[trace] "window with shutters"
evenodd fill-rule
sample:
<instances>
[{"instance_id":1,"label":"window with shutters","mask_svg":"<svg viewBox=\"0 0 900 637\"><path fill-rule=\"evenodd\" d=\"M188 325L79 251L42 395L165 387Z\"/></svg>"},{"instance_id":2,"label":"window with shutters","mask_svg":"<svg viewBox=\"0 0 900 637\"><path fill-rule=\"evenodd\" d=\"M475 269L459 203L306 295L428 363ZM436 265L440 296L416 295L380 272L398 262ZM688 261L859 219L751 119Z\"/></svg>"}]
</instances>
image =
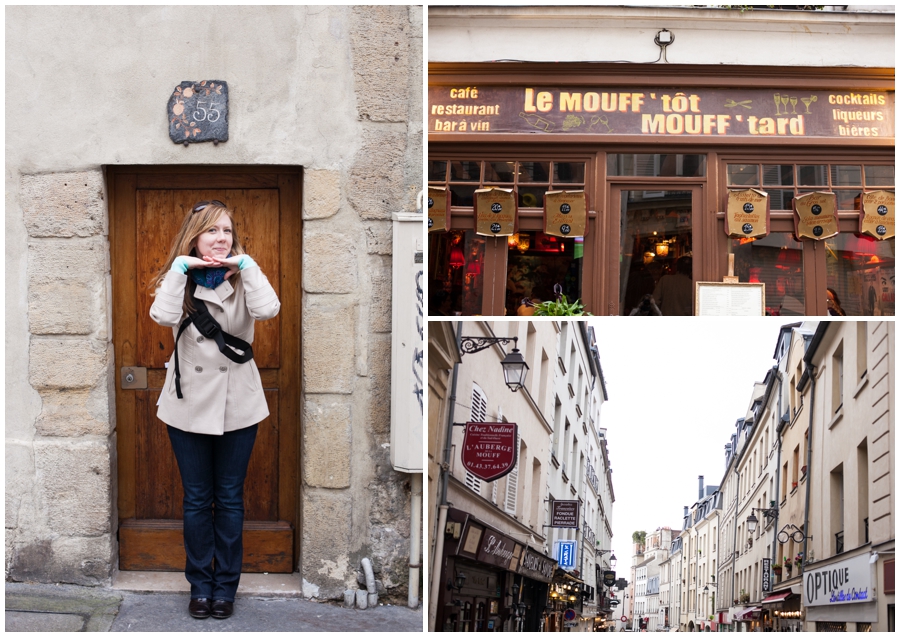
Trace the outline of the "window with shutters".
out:
<instances>
[{"instance_id":1,"label":"window with shutters","mask_svg":"<svg viewBox=\"0 0 900 637\"><path fill-rule=\"evenodd\" d=\"M485 422L487 413L487 398L485 392L477 384L473 383L473 389L471 403L471 409L470 422ZM481 479L466 471L465 482L466 486L476 493L481 494Z\"/></svg>"},{"instance_id":2,"label":"window with shutters","mask_svg":"<svg viewBox=\"0 0 900 637\"><path fill-rule=\"evenodd\" d=\"M519 453L521 449L521 435L517 433L516 447L517 455L517 460L515 468L507 475L505 506L505 512L515 515L516 511L518 490L518 484L519 462L520 458Z\"/></svg>"}]
</instances>

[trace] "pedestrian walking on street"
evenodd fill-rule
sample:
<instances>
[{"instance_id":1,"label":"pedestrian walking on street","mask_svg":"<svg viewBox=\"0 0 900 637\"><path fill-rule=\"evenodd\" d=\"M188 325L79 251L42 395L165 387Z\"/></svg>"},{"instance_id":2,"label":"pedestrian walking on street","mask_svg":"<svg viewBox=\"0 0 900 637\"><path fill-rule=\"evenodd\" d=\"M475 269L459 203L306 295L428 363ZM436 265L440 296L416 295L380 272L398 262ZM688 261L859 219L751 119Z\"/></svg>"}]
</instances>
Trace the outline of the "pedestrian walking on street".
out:
<instances>
[{"instance_id":1,"label":"pedestrian walking on street","mask_svg":"<svg viewBox=\"0 0 900 637\"><path fill-rule=\"evenodd\" d=\"M167 366L167 374L158 405L157 417L165 423L184 487L183 527L186 556L185 576L191 587L189 610L191 617L224 619L231 616L243 561L242 531L244 514L243 487L259 424L269 413L252 349L255 321L276 317L281 306L276 293L254 260L245 254L234 228L234 213L220 200L198 202L185 218L162 269L152 282L155 297L149 314L157 324L174 329L175 350Z\"/></svg>"}]
</instances>

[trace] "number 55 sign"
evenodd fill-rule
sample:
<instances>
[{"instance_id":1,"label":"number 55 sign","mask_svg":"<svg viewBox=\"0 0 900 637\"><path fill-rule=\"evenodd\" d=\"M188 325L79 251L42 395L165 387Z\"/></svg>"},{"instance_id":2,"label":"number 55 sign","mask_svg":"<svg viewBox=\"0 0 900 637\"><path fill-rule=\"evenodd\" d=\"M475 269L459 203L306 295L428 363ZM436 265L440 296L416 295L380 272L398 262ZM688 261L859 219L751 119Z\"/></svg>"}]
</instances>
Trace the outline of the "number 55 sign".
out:
<instances>
[{"instance_id":1,"label":"number 55 sign","mask_svg":"<svg viewBox=\"0 0 900 637\"><path fill-rule=\"evenodd\" d=\"M185 81L175 88L168 102L169 136L174 143L194 143L210 141L216 143L228 140L228 88L226 82L215 80L206 80L198 82Z\"/></svg>"}]
</instances>

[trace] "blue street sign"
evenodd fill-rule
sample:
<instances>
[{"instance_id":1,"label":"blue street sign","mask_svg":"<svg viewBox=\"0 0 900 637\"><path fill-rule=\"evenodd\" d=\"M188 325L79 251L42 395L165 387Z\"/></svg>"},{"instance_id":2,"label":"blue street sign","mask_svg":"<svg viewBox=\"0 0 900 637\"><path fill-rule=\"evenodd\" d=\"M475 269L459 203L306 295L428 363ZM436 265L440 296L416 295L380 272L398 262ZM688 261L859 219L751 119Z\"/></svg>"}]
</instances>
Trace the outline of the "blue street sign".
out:
<instances>
[{"instance_id":1,"label":"blue street sign","mask_svg":"<svg viewBox=\"0 0 900 637\"><path fill-rule=\"evenodd\" d=\"M561 568L566 569L571 569L575 567L575 558L577 545L577 541L558 541L555 542L554 549L554 556Z\"/></svg>"}]
</instances>

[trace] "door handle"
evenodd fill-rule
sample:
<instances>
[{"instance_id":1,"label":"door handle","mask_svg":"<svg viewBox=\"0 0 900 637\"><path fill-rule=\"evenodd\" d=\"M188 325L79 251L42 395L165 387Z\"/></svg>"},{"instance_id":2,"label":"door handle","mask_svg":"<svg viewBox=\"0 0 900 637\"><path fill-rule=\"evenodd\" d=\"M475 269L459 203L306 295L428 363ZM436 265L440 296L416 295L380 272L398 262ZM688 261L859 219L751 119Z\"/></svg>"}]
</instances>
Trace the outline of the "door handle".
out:
<instances>
[{"instance_id":1,"label":"door handle","mask_svg":"<svg viewBox=\"0 0 900 637\"><path fill-rule=\"evenodd\" d=\"M130 390L143 389L147 389L147 367L123 367L120 371L121 388Z\"/></svg>"}]
</instances>

